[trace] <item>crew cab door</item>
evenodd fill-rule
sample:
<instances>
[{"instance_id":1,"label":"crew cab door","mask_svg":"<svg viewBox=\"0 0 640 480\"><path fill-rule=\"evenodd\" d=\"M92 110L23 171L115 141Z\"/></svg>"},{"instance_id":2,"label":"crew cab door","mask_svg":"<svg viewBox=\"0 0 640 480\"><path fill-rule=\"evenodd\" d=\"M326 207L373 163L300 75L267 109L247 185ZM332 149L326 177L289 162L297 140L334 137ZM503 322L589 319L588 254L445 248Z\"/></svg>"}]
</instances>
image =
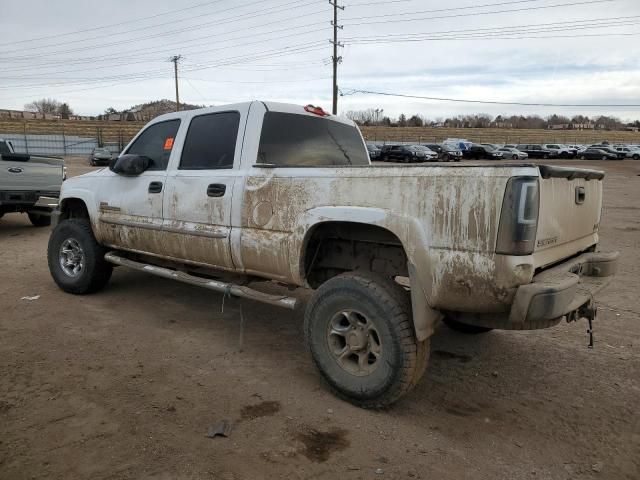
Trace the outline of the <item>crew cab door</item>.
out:
<instances>
[{"instance_id":1,"label":"crew cab door","mask_svg":"<svg viewBox=\"0 0 640 480\"><path fill-rule=\"evenodd\" d=\"M241 106L237 109L211 110L191 117L181 151L180 157L175 159L167 178L167 187L164 199L164 214L163 231L165 235L164 252L166 256L197 264L209 265L218 268L230 270L234 268L230 246L232 198L234 186L239 173L237 167L241 153L243 136L238 133L244 129L249 106Z\"/></svg>"},{"instance_id":2,"label":"crew cab door","mask_svg":"<svg viewBox=\"0 0 640 480\"><path fill-rule=\"evenodd\" d=\"M179 118L151 124L140 133L123 153L143 155L151 159L151 166L138 176L123 176L108 170L104 171L97 196L98 204L98 217L99 227L96 232L99 242L114 247L154 254L162 254L162 244L163 198L168 165L174 148L174 142L180 126Z\"/></svg>"}]
</instances>

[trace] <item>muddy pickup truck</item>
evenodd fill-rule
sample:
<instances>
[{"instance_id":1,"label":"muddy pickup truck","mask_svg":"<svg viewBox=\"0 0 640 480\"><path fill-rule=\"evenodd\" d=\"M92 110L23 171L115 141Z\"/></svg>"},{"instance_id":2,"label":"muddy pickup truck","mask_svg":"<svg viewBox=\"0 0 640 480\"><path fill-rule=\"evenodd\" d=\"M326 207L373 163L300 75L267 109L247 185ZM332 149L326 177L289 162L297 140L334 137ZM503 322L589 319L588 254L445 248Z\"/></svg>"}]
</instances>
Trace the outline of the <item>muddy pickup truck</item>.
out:
<instances>
[{"instance_id":1,"label":"muddy pickup truck","mask_svg":"<svg viewBox=\"0 0 640 480\"><path fill-rule=\"evenodd\" d=\"M7 213L16 212L27 213L31 223L35 226L48 226L51 222L51 212L53 207L57 206L61 185L67 175L63 159L59 158L16 153L11 142L0 138L0 218Z\"/></svg>"},{"instance_id":2,"label":"muddy pickup truck","mask_svg":"<svg viewBox=\"0 0 640 480\"><path fill-rule=\"evenodd\" d=\"M334 392L359 406L374 408L390 405L415 386L427 367L430 338L438 321L462 332L479 333L495 329L517 330L547 328L563 320L595 319L594 296L615 273L618 253L597 251L602 199L603 171L525 164L371 165L362 136L353 122L329 115L320 108L256 101L245 103L162 115L145 126L110 166L66 181L48 247L48 264L54 280L66 293L85 294L103 289L111 277L113 265L124 266L234 296L294 309L299 301L285 290L284 294L265 293L261 280L314 290L304 313L304 332L315 365Z\"/></svg>"}]
</instances>

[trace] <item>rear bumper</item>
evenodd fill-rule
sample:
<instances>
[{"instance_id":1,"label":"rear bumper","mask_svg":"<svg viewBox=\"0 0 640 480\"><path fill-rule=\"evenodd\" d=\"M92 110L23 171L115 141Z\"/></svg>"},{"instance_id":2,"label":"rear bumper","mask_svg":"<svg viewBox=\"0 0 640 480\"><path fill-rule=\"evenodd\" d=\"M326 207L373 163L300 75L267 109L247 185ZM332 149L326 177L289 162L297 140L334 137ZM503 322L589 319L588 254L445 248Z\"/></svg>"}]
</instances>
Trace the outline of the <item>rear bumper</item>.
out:
<instances>
[{"instance_id":1,"label":"rear bumper","mask_svg":"<svg viewBox=\"0 0 640 480\"><path fill-rule=\"evenodd\" d=\"M2 191L0 194L0 206L4 206L20 208L37 207L53 208L47 203L57 202L60 192L32 191ZM41 199L48 204L42 203Z\"/></svg>"},{"instance_id":2,"label":"rear bumper","mask_svg":"<svg viewBox=\"0 0 640 480\"><path fill-rule=\"evenodd\" d=\"M532 283L520 286L517 290L509 316L509 322L515 327L534 328L538 325L551 321L555 321L566 315L573 317L581 316L581 310L592 303L595 295L610 282L617 269L619 253L615 252L584 253L573 259L544 271L534 277Z\"/></svg>"}]
</instances>

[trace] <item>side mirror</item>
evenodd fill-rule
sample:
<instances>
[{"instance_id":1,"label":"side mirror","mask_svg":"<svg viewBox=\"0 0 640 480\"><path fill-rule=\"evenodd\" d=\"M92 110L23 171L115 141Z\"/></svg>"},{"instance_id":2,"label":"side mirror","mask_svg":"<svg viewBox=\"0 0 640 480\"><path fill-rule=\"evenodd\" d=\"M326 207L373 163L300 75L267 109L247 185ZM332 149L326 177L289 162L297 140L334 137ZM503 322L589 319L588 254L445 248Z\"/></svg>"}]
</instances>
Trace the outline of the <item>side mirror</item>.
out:
<instances>
[{"instance_id":1,"label":"side mirror","mask_svg":"<svg viewBox=\"0 0 640 480\"><path fill-rule=\"evenodd\" d=\"M151 161L148 157L135 154L126 154L110 160L109 169L115 173L124 176L135 176L139 175L148 169L151 165Z\"/></svg>"}]
</instances>

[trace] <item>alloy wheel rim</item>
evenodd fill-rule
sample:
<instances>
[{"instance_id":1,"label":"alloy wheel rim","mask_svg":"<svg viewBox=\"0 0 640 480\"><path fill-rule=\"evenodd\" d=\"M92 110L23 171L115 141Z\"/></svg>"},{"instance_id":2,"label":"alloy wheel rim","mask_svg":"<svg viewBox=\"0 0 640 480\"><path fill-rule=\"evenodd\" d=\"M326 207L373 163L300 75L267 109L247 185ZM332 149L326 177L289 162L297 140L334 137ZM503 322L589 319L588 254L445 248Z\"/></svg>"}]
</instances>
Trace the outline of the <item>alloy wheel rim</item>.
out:
<instances>
[{"instance_id":1,"label":"alloy wheel rim","mask_svg":"<svg viewBox=\"0 0 640 480\"><path fill-rule=\"evenodd\" d=\"M59 263L61 268L66 275L70 277L78 277L82 272L85 265L85 254L78 241L73 238L68 238L62 242L59 253Z\"/></svg>"},{"instance_id":2,"label":"alloy wheel rim","mask_svg":"<svg viewBox=\"0 0 640 480\"><path fill-rule=\"evenodd\" d=\"M334 315L329 323L327 331L327 343L330 351L335 361L342 369L355 376L367 376L374 372L381 362L382 349L381 338L373 322L360 312L353 310L342 310Z\"/></svg>"}]
</instances>

